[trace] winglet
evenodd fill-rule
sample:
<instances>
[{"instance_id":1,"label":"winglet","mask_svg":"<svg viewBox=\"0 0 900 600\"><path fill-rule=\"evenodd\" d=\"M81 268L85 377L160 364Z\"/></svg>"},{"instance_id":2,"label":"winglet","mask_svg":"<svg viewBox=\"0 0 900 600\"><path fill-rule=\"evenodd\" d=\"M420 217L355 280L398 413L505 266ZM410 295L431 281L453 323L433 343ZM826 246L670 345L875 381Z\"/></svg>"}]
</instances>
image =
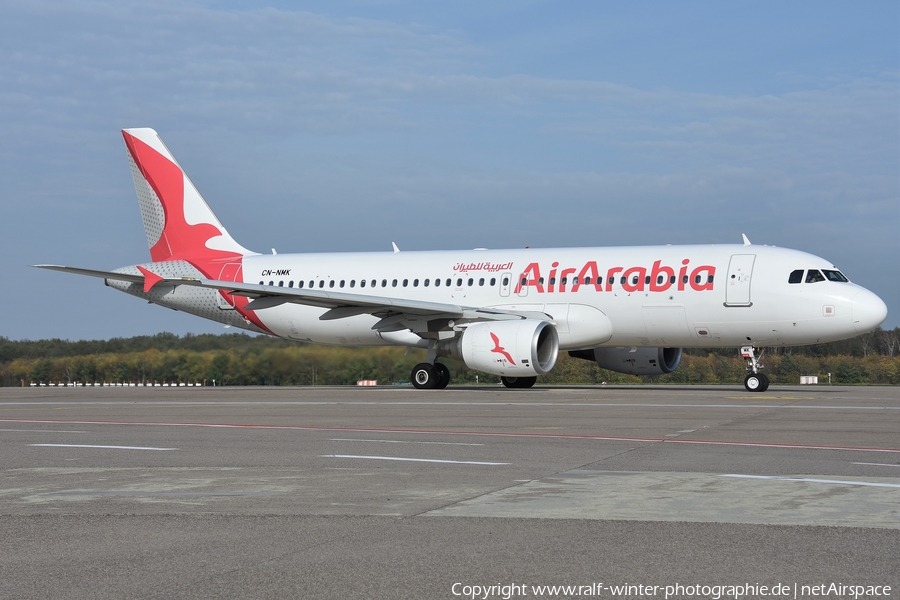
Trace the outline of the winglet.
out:
<instances>
[{"instance_id":1,"label":"winglet","mask_svg":"<svg viewBox=\"0 0 900 600\"><path fill-rule=\"evenodd\" d=\"M163 280L164 278L138 265L137 268L144 276L144 287L143 289L144 293L148 293L152 289L154 285Z\"/></svg>"},{"instance_id":2,"label":"winglet","mask_svg":"<svg viewBox=\"0 0 900 600\"><path fill-rule=\"evenodd\" d=\"M751 243L747 236L745 236L747 235L742 233L743 243L744 246L748 246L752 244Z\"/></svg>"},{"instance_id":3,"label":"winglet","mask_svg":"<svg viewBox=\"0 0 900 600\"><path fill-rule=\"evenodd\" d=\"M401 251L395 242L392 242L392 246L394 254L395 253L399 253Z\"/></svg>"}]
</instances>

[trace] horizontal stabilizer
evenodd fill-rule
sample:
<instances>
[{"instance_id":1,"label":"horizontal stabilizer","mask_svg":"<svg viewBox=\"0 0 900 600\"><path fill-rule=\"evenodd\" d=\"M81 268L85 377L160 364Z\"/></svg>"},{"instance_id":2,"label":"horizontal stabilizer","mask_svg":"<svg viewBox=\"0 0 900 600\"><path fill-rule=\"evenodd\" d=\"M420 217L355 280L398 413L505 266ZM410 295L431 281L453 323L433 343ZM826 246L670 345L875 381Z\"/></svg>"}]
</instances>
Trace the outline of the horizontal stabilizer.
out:
<instances>
[{"instance_id":1,"label":"horizontal stabilizer","mask_svg":"<svg viewBox=\"0 0 900 600\"><path fill-rule=\"evenodd\" d=\"M138 275L114 272L55 265L39 264L41 265L32 265L33 267L75 274L107 279L132 282L133 283L144 283L145 279L143 275Z\"/></svg>"}]
</instances>

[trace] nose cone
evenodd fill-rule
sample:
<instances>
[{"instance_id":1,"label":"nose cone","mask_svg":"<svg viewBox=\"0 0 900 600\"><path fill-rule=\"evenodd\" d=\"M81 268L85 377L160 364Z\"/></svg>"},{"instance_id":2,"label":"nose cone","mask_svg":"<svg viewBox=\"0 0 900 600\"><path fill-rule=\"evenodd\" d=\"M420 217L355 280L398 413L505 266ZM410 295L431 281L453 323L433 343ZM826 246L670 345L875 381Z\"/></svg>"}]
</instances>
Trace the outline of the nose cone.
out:
<instances>
[{"instance_id":1,"label":"nose cone","mask_svg":"<svg viewBox=\"0 0 900 600\"><path fill-rule=\"evenodd\" d=\"M856 331L861 334L870 331L881 324L887 318L887 308L884 302L875 294L867 290L863 289L852 298L852 311L853 325Z\"/></svg>"}]
</instances>

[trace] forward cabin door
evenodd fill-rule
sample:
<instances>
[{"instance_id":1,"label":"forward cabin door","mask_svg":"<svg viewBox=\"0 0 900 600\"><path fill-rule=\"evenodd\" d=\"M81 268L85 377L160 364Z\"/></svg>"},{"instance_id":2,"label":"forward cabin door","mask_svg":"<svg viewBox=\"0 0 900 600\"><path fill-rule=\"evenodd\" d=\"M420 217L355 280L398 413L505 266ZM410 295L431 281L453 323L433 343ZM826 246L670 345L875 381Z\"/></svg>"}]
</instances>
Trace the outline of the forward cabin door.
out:
<instances>
[{"instance_id":1,"label":"forward cabin door","mask_svg":"<svg viewBox=\"0 0 900 600\"><path fill-rule=\"evenodd\" d=\"M753 268L755 260L755 255L751 254L736 254L731 256L726 281L726 295L725 306L752 306L751 297L751 281Z\"/></svg>"}]
</instances>

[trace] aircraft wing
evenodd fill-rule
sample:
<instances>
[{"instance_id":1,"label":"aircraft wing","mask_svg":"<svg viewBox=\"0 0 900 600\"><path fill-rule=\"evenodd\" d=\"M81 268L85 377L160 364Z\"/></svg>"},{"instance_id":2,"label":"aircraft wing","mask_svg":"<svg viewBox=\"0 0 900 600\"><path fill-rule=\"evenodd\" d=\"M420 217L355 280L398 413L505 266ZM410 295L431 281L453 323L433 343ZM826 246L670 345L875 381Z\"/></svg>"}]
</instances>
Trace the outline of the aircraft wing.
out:
<instances>
[{"instance_id":1,"label":"aircraft wing","mask_svg":"<svg viewBox=\"0 0 900 600\"><path fill-rule=\"evenodd\" d=\"M291 288L185 277L181 278L164 278L138 265L141 275L109 271L104 271L56 265L33 265L39 268L95 277L142 284L146 293L156 285L186 285L219 290L237 296L246 297L252 299L243 309L252 311L261 310L287 303L292 303L330 309L319 317L320 320L334 320L368 313L382 319L371 328L379 331L416 330L429 321L438 319L455 320L510 320L537 317L547 319L547 315L522 312L515 312L442 303L311 289Z\"/></svg>"}]
</instances>

